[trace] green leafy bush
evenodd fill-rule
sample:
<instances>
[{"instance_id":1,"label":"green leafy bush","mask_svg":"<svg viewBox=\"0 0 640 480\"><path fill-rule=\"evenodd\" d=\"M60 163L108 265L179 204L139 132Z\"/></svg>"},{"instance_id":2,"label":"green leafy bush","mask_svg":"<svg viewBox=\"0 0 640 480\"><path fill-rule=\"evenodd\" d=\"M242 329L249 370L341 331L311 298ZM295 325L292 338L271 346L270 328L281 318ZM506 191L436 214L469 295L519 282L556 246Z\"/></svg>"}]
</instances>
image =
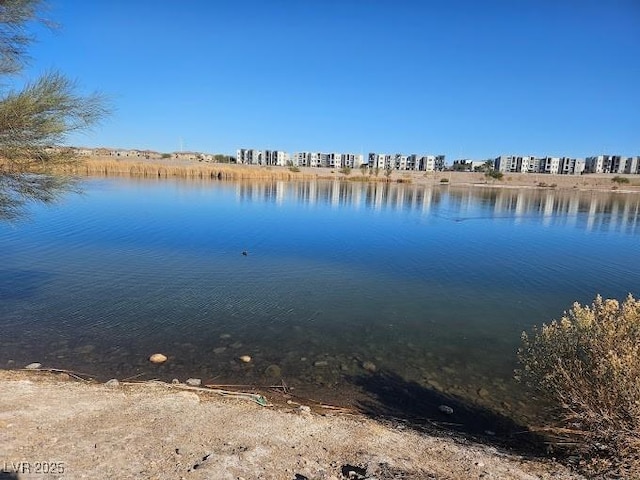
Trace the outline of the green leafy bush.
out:
<instances>
[{"instance_id":1,"label":"green leafy bush","mask_svg":"<svg viewBox=\"0 0 640 480\"><path fill-rule=\"evenodd\" d=\"M576 303L561 319L534 329L531 335L523 332L522 343L518 356L522 367L515 376L525 382L553 406L556 422L546 430L569 438L582 458L582 466L589 475L613 475L617 478L640 478L640 302L629 295L621 305L617 300L597 298L590 307Z\"/></svg>"},{"instance_id":2,"label":"green leafy bush","mask_svg":"<svg viewBox=\"0 0 640 480\"><path fill-rule=\"evenodd\" d=\"M300 168L299 168L296 166L291 166L287 169L289 169L289 171L296 173L300 172Z\"/></svg>"}]
</instances>

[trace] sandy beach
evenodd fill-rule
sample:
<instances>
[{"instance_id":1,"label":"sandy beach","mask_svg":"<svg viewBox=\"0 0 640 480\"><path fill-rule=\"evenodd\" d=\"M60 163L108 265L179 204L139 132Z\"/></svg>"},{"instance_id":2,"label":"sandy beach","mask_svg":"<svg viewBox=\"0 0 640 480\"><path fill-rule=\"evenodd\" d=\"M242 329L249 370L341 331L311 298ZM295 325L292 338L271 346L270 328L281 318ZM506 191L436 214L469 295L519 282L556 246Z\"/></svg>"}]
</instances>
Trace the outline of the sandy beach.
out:
<instances>
[{"instance_id":1,"label":"sandy beach","mask_svg":"<svg viewBox=\"0 0 640 480\"><path fill-rule=\"evenodd\" d=\"M329 411L291 401L277 406L261 406L245 398L228 398L179 385L159 384L120 384L115 386L79 381L66 374L22 371L0 371L0 473L2 479L146 478L151 479L319 479L334 480L349 478L364 479L514 479L523 480L546 479L566 480L583 478L548 458L544 459L450 435L429 435L413 429L410 425L376 421L359 415Z\"/></svg>"}]
</instances>

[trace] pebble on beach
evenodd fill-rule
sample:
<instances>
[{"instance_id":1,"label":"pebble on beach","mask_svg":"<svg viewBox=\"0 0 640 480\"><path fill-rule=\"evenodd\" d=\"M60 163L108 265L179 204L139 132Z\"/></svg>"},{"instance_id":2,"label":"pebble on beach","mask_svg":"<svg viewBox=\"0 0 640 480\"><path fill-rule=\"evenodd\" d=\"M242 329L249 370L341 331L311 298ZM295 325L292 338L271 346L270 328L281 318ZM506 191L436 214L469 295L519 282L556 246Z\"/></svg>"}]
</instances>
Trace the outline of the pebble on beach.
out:
<instances>
[{"instance_id":1,"label":"pebble on beach","mask_svg":"<svg viewBox=\"0 0 640 480\"><path fill-rule=\"evenodd\" d=\"M150 356L149 359L150 362L158 364L167 361L167 357L164 355L160 353L155 353Z\"/></svg>"},{"instance_id":2,"label":"pebble on beach","mask_svg":"<svg viewBox=\"0 0 640 480\"><path fill-rule=\"evenodd\" d=\"M309 406L305 405L300 405L297 409L296 411L300 414L309 415L311 414L311 409Z\"/></svg>"},{"instance_id":3,"label":"pebble on beach","mask_svg":"<svg viewBox=\"0 0 640 480\"><path fill-rule=\"evenodd\" d=\"M200 386L202 383L201 379L197 378L190 378L186 380L186 384L190 386Z\"/></svg>"},{"instance_id":4,"label":"pebble on beach","mask_svg":"<svg viewBox=\"0 0 640 480\"><path fill-rule=\"evenodd\" d=\"M252 359L251 358L249 355L243 355L239 357L239 361L240 360L245 363L247 363L251 362Z\"/></svg>"},{"instance_id":5,"label":"pebble on beach","mask_svg":"<svg viewBox=\"0 0 640 480\"><path fill-rule=\"evenodd\" d=\"M38 369L42 366L41 363L33 362L35 363L30 363L23 368L33 370Z\"/></svg>"}]
</instances>

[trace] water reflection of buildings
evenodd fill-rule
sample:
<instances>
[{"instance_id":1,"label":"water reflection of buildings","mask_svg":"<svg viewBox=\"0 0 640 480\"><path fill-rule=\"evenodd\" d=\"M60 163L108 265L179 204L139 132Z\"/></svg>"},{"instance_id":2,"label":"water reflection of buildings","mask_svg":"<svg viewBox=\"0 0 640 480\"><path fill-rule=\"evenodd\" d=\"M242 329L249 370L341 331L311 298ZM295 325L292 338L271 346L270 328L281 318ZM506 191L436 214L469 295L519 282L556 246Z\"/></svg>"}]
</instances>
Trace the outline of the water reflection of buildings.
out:
<instances>
[{"instance_id":1,"label":"water reflection of buildings","mask_svg":"<svg viewBox=\"0 0 640 480\"><path fill-rule=\"evenodd\" d=\"M475 188L462 188L377 182L329 181L300 182L274 181L276 182L240 183L235 187L239 201L266 201L281 205L287 201L309 206L319 205L379 211L386 210L400 210L424 213L435 212L440 217L457 221L484 218L504 218L519 222L526 218L540 218L545 225L552 224L577 225L592 231L621 231L627 233L640 233L640 195L599 192L579 192L563 190L542 190Z\"/></svg>"}]
</instances>

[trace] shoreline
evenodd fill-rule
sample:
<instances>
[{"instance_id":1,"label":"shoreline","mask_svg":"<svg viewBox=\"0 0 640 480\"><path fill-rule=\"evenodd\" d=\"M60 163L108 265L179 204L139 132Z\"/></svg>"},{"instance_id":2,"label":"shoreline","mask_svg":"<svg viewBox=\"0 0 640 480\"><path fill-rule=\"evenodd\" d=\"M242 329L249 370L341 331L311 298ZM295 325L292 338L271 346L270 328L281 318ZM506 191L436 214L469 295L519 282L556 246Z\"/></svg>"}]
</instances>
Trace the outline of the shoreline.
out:
<instances>
[{"instance_id":1,"label":"shoreline","mask_svg":"<svg viewBox=\"0 0 640 480\"><path fill-rule=\"evenodd\" d=\"M553 191L600 191L612 193L640 193L640 175L596 174L574 175L565 175L509 173L505 174L502 180L487 178L483 173L442 171L436 172L394 171L388 179L381 171L378 176L364 174L354 168L349 175L327 168L302 167L293 172L287 167L246 165L170 160L164 161L140 159L135 161L123 160L115 160L111 157L90 157L76 165L57 170L61 173L88 176L125 176L151 178L186 178L220 180L300 181L325 180L372 183L392 183L416 185L477 187L484 188L533 189ZM620 184L612 181L615 176L627 179L629 183Z\"/></svg>"},{"instance_id":2,"label":"shoreline","mask_svg":"<svg viewBox=\"0 0 640 480\"><path fill-rule=\"evenodd\" d=\"M464 478L537 479L571 480L583 478L554 461L452 434L420 431L405 423L392 423L369 418L361 414L328 409L293 401L265 407L244 399L221 397L201 390L156 383L116 384L79 383L65 374L0 370L0 471L19 472L17 478L128 478L317 479L336 480L347 478L349 469L367 474L354 478L460 479ZM50 475L34 474L37 463L48 466ZM64 472L51 473L51 469L62 467Z\"/></svg>"}]
</instances>

